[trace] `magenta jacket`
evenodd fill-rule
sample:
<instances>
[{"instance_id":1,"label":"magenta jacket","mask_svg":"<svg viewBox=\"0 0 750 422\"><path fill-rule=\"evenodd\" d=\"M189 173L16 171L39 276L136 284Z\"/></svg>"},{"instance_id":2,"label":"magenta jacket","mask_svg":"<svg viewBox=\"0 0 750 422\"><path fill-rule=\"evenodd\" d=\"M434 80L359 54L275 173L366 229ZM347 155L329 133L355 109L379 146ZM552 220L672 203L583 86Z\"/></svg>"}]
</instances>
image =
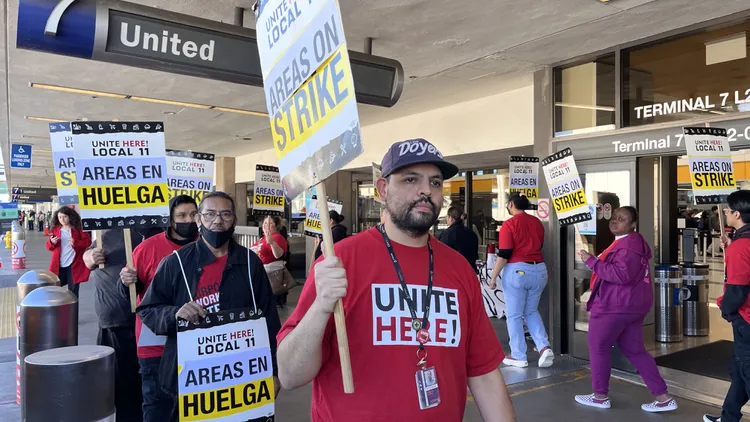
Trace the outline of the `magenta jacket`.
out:
<instances>
[{"instance_id":1,"label":"magenta jacket","mask_svg":"<svg viewBox=\"0 0 750 422\"><path fill-rule=\"evenodd\" d=\"M606 313L645 314L649 312L653 302L653 287L651 283L649 262L652 256L651 249L641 234L636 232L621 239L617 244L607 255L603 261L593 256L585 264L596 273L598 278L595 284L586 309L593 313Z\"/></svg>"}]
</instances>

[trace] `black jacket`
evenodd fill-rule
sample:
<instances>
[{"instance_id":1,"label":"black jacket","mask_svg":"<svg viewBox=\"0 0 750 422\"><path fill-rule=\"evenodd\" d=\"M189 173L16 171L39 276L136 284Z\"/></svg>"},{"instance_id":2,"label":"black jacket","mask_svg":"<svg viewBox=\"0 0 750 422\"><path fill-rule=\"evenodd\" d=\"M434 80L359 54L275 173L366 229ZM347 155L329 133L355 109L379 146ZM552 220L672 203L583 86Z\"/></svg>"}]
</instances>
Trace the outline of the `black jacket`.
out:
<instances>
[{"instance_id":1,"label":"black jacket","mask_svg":"<svg viewBox=\"0 0 750 422\"><path fill-rule=\"evenodd\" d=\"M346 238L347 236L347 231L346 227L340 224L337 224L331 227L333 242L334 244ZM318 244L318 245L315 251L314 259L317 260L322 254L322 242Z\"/></svg>"},{"instance_id":2,"label":"black jacket","mask_svg":"<svg viewBox=\"0 0 750 422\"><path fill-rule=\"evenodd\" d=\"M177 353L176 336L177 332L176 313L190 299L177 257L171 254L163 259L137 311L144 324L158 335L167 335L167 340L159 371L159 381L163 390L176 397L177 391ZM252 301L247 268L248 250L232 240L229 247L229 254L220 285L219 308L223 310L246 308L252 307ZM258 310L265 316L268 330L269 340L273 361L273 374L277 375L276 354L276 336L280 328L280 321L275 301L264 266L256 254L250 253L250 266L252 270L252 281ZM204 266L217 259L202 239L180 248L179 252L193 297Z\"/></svg>"},{"instance_id":3,"label":"black jacket","mask_svg":"<svg viewBox=\"0 0 750 422\"><path fill-rule=\"evenodd\" d=\"M478 259L478 252L479 242L477 237L473 230L467 227L459 220L449 227L440 235L439 240L448 246L457 251L466 258L472 268L477 272L476 263Z\"/></svg>"}]
</instances>

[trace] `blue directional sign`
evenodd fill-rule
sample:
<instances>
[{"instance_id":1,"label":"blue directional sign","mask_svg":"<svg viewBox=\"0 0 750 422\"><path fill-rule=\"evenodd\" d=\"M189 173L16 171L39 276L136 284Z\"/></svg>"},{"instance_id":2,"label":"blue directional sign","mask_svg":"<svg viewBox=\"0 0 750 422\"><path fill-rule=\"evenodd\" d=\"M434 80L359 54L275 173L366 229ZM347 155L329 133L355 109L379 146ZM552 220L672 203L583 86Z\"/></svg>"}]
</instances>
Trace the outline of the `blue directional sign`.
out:
<instances>
[{"instance_id":1,"label":"blue directional sign","mask_svg":"<svg viewBox=\"0 0 750 422\"><path fill-rule=\"evenodd\" d=\"M32 146L28 144L11 144L11 161L10 168L29 169L32 167Z\"/></svg>"}]
</instances>

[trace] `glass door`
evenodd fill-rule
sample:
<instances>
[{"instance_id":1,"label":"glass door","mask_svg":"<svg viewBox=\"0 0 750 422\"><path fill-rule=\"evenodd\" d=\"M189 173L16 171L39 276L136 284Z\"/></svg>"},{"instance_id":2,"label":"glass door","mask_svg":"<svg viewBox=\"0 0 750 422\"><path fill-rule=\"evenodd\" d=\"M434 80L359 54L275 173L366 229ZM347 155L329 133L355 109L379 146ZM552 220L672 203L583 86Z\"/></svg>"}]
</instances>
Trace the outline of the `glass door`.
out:
<instances>
[{"instance_id":1,"label":"glass door","mask_svg":"<svg viewBox=\"0 0 750 422\"><path fill-rule=\"evenodd\" d=\"M578 168L593 218L591 221L563 228L566 244L563 250L567 281L568 318L569 336L568 349L573 356L589 360L587 335L590 315L586 308L591 292L591 270L583 263L577 253L582 249L596 256L602 253L614 240L614 236L609 230L609 221L615 208L627 205L636 205L636 159L613 162L580 162ZM619 352L613 352L613 366L623 369L630 369L624 357L616 356Z\"/></svg>"}]
</instances>

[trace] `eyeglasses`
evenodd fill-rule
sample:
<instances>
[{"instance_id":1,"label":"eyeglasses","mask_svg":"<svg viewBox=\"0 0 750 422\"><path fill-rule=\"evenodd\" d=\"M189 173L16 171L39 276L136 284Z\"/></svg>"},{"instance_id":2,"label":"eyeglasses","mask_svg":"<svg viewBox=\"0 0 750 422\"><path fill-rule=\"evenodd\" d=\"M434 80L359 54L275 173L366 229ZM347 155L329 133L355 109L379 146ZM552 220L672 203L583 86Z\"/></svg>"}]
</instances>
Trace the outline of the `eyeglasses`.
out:
<instances>
[{"instance_id":1,"label":"eyeglasses","mask_svg":"<svg viewBox=\"0 0 750 422\"><path fill-rule=\"evenodd\" d=\"M723 208L722 210L724 214L727 214L736 212L736 210L733 210L727 207L728 208Z\"/></svg>"},{"instance_id":2,"label":"eyeglasses","mask_svg":"<svg viewBox=\"0 0 750 422\"><path fill-rule=\"evenodd\" d=\"M213 222L219 215L223 221L229 221L233 220L235 215L232 211L223 211L219 212L211 211L205 212L200 214L205 220Z\"/></svg>"}]
</instances>

